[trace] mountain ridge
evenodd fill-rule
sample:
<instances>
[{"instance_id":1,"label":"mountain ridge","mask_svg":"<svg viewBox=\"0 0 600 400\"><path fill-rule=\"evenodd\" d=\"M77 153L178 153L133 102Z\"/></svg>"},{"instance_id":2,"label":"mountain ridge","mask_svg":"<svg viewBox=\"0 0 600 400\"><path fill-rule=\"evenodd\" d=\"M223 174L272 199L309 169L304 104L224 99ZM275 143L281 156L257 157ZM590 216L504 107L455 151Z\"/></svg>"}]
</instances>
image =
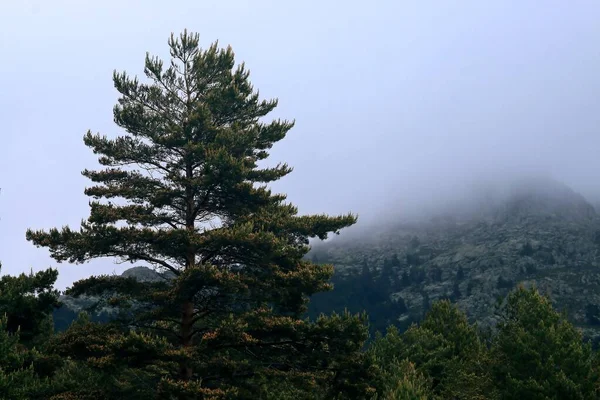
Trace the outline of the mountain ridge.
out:
<instances>
[{"instance_id":1,"label":"mountain ridge","mask_svg":"<svg viewBox=\"0 0 600 400\"><path fill-rule=\"evenodd\" d=\"M554 180L529 178L510 183L494 190L481 190L464 207L421 216L410 220L397 220L378 230L374 225L366 236L358 232L333 238L325 242L314 244L307 257L316 262L333 264L336 272L333 281L336 288L331 292L314 295L308 313L314 317L321 312L342 311L346 308L354 312L365 310L370 314L373 326L381 331L389 322L403 328L420 319L433 300L449 298L483 327L493 328L497 321L494 312L497 301L518 285L535 286L551 296L555 306L567 312L571 320L589 338L600 342L600 217L593 206L582 196L563 184ZM91 305L95 299L60 296L64 306L55 313L55 326L63 330L78 312ZM165 279L163 275L147 267L137 266L123 272L122 276L145 280ZM106 307L94 314L98 321L110 319L113 311Z\"/></svg>"},{"instance_id":2,"label":"mountain ridge","mask_svg":"<svg viewBox=\"0 0 600 400\"><path fill-rule=\"evenodd\" d=\"M403 310L399 316L386 316L387 323L418 320L432 301L448 297L465 311L470 318L484 327L494 327L497 321L494 312L498 300L520 284L527 286L535 285L542 291L550 295L555 305L569 314L571 320L590 338L598 340L600 332L600 216L585 198L560 182L547 179L523 179L506 186L487 202L470 203L471 212L439 214L413 221L395 223L363 240L356 232L353 237L336 239L314 246L308 257L314 260L333 264L336 268L338 286L348 287L344 279L359 283L369 275L383 285L372 290L385 291L390 300L382 300L382 304L392 310ZM337 304L335 291L319 296L312 312L329 312L326 303ZM370 304L371 313L379 313L376 304ZM354 292L338 295L348 297L360 295ZM400 261L390 267L390 260L394 257ZM384 275L388 276L390 283L385 283ZM395 303L402 307L392 307L389 303ZM365 265L371 270L365 273Z\"/></svg>"}]
</instances>

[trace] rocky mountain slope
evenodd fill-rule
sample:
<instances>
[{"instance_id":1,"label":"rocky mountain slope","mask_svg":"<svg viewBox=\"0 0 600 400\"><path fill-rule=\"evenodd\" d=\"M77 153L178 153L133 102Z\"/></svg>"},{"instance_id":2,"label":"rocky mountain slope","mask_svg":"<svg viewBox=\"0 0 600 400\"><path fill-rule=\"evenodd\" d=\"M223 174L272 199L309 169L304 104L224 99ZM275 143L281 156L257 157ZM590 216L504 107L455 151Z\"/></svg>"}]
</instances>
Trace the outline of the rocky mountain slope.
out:
<instances>
[{"instance_id":1,"label":"rocky mountain slope","mask_svg":"<svg viewBox=\"0 0 600 400\"><path fill-rule=\"evenodd\" d=\"M310 315L315 316L321 312L349 310L355 312L365 310L369 313L373 327L382 331L389 323L404 327L419 319L432 301L448 297L483 326L493 327L496 322L495 308L499 300L518 284L533 285L550 295L556 307L567 312L570 318L590 338L600 342L600 216L584 198L560 183L543 179L515 181L499 190L472 195L472 202L443 213L416 220L389 224L385 227L341 236L321 244L316 244L308 257L317 262L332 263L336 266L335 288L332 292L316 295L311 303ZM94 299L62 297L63 307L55 313L56 329L64 329L79 311L94 303ZM146 267L133 267L122 274L144 280L165 279ZM108 320L112 314L107 308L95 314L95 320Z\"/></svg>"},{"instance_id":2,"label":"rocky mountain slope","mask_svg":"<svg viewBox=\"0 0 600 400\"><path fill-rule=\"evenodd\" d=\"M557 307L565 311L576 325L583 329L585 335L596 340L600 337L600 217L585 199L560 183L543 179L529 179L515 182L493 196L481 197L460 212L448 213L423 220L397 224L364 236L358 235L348 239L341 238L314 247L310 255L315 261L332 263L336 266L338 287L347 288L350 280L364 286L363 279L374 279L376 286L371 288L375 293L384 291L390 299L381 299L381 306L400 305L389 309L399 315L388 315L391 324L418 319L433 299L449 298L457 303L471 319L491 328L496 322L495 309L497 302L518 284L535 285L550 296ZM336 290L317 300L319 311L329 311L326 304L339 304ZM339 296L354 297L358 294L354 292L339 293ZM377 304L369 304L371 313L378 313Z\"/></svg>"}]
</instances>

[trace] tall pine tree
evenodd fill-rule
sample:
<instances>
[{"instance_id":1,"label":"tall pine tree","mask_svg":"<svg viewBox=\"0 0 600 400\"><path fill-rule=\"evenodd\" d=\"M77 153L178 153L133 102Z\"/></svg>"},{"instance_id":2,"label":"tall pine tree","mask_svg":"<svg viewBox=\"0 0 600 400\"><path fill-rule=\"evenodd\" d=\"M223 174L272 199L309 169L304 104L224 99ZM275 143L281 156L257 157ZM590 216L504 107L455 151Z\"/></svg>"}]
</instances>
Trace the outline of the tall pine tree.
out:
<instances>
[{"instance_id":1,"label":"tall pine tree","mask_svg":"<svg viewBox=\"0 0 600 400\"><path fill-rule=\"evenodd\" d=\"M272 193L267 186L293 170L285 164L261 168L257 164L268 157L268 150L293 127L293 122L263 120L277 105L277 100L262 101L250 82L244 64L235 65L233 50L219 48L216 42L204 50L199 47L199 35L186 32L169 40L171 60L167 67L159 58L146 56L144 73L149 80L146 84L123 73L113 73L114 86L121 95L114 109L114 121L128 133L113 139L88 132L83 142L97 154L104 169L82 173L95 184L84 191L92 199L90 216L77 231L66 227L44 231L27 230L27 239L50 250L54 260L81 263L100 257L114 257L123 262L142 262L175 277L163 282L143 282L112 276L93 277L74 283L69 294L108 294L110 304L129 309L127 327L160 337L160 346L137 357L162 359L160 391L183 399L232 393L255 399L266 382L279 381L303 384L325 381L334 390L366 391L346 372L358 370L347 366L360 364L359 350L367 336L363 318L344 315L311 322L302 319L310 294L328 289L333 266L317 265L302 258L309 250L309 237L323 238L357 222L354 214L332 217L325 215L300 216L295 206L285 202L285 195ZM179 367L168 369L171 361Z\"/></svg>"}]
</instances>

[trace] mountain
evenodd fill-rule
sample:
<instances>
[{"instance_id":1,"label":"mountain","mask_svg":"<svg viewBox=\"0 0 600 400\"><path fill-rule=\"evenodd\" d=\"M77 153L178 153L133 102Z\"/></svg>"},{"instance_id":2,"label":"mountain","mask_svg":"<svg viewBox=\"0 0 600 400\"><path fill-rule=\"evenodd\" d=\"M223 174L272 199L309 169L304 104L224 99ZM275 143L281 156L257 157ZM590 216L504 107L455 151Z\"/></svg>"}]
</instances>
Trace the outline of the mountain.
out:
<instances>
[{"instance_id":1,"label":"mountain","mask_svg":"<svg viewBox=\"0 0 600 400\"><path fill-rule=\"evenodd\" d=\"M556 308L566 311L572 322L583 330L584 334L595 342L600 342L600 216L586 199L563 184L549 179L532 178L512 181L500 186L478 186L460 203L454 203L442 212L421 215L408 221L394 221L391 217L382 228L372 227L361 232L350 232L314 246L307 258L320 263L331 263L335 266L334 291L313 295L308 314L315 318L321 311L328 314L334 311L369 312L372 331L382 331L391 323L403 329L421 318L433 300L449 298L483 327L493 328L497 321L495 312L498 301L519 284L536 285L541 291L550 295ZM65 329L80 311L94 304L97 299L60 296L64 306L54 313L56 330ZM143 280L155 280L169 278L147 267L133 267L121 275ZM92 318L99 321L109 320L114 314L110 308L94 311Z\"/></svg>"},{"instance_id":2,"label":"mountain","mask_svg":"<svg viewBox=\"0 0 600 400\"><path fill-rule=\"evenodd\" d=\"M341 237L313 247L308 257L318 262L331 263L336 267L335 288L332 292L315 295L310 311L313 316L321 312L341 311L346 307L355 312L365 309L371 317L372 326L379 330L391 323L403 328L421 317L433 299L449 298L482 326L493 328L497 320L495 312L498 301L519 284L534 285L551 296L555 306L564 311L586 336L597 342L600 338L600 216L586 199L561 183L549 179L531 178L514 181L493 190L480 191L467 202L443 213L407 222L399 222L376 231L372 228L366 235L355 234L345 239Z\"/></svg>"}]
</instances>

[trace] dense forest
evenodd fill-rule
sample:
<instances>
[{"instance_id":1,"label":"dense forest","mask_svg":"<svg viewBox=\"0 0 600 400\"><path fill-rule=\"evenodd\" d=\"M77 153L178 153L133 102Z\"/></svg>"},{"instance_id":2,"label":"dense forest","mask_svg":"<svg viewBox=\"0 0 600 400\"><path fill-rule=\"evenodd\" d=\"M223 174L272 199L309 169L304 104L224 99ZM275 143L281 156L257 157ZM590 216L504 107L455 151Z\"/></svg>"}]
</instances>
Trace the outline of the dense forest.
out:
<instances>
[{"instance_id":1,"label":"dense forest","mask_svg":"<svg viewBox=\"0 0 600 400\"><path fill-rule=\"evenodd\" d=\"M121 97L114 109L114 122L127 133L113 138L87 132L83 143L98 155L103 169L82 171L93 184L84 190L90 198L90 216L76 229L27 230L26 237L35 246L47 248L57 262L81 263L103 257L149 266L160 272L165 279L142 280L131 276L93 276L76 282L64 293L73 298L95 298L95 304L57 332L52 316L61 305L55 285L57 269L0 278L0 396L5 399L97 399L598 399L600 387L600 356L567 317L553 307L551 300L533 287L511 287L497 305L498 322L491 330L472 322L454 302L460 297L460 286L445 299L422 298L423 313L411 313L405 302L389 300L393 293L431 278L433 272L415 258L423 251L387 257L381 269L372 269L367 259L350 279L337 279L333 265L310 254L310 239L323 239L357 223L357 215L302 215L282 194L273 194L267 185L292 172L287 164L259 168L274 143L284 139L294 122L264 119L277 105L277 100L261 100L251 84L244 64L236 64L232 48L199 48L199 35L186 32L169 40L170 62L147 56L144 64L145 82L116 71L112 80ZM94 306L115 309L112 319L92 319ZM405 273L397 273L404 264L420 266ZM327 300L327 293L345 293ZM396 316L408 313L401 323Z\"/></svg>"}]
</instances>

